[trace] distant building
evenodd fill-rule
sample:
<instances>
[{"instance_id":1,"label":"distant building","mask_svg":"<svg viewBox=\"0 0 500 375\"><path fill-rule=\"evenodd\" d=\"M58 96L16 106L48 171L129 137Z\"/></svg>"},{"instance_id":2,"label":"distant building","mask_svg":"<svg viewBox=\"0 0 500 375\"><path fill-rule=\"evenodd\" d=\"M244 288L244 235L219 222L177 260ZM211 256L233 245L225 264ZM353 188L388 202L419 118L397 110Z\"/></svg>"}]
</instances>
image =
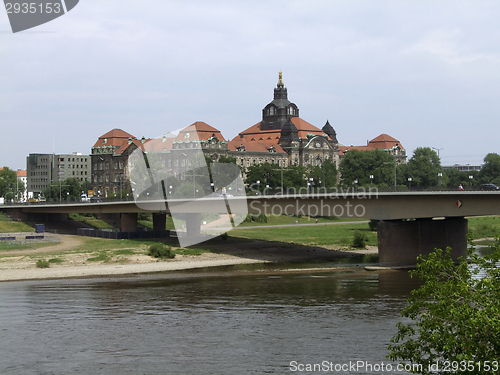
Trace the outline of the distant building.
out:
<instances>
[{"instance_id":1,"label":"distant building","mask_svg":"<svg viewBox=\"0 0 500 375\"><path fill-rule=\"evenodd\" d=\"M24 190L23 191L18 198L19 201L22 202L26 202L28 198L27 195L27 171L18 169L17 172L17 176L19 180L23 182L24 186Z\"/></svg>"},{"instance_id":2,"label":"distant building","mask_svg":"<svg viewBox=\"0 0 500 375\"><path fill-rule=\"evenodd\" d=\"M91 150L91 163L92 167L91 180L91 185L94 191L94 195L106 197L111 195L122 194L131 190L128 168L128 158L133 151L150 140L143 138L139 140L132 135L120 129L114 129L99 137Z\"/></svg>"},{"instance_id":3,"label":"distant building","mask_svg":"<svg viewBox=\"0 0 500 375\"><path fill-rule=\"evenodd\" d=\"M374 150L378 149L388 153L392 155L396 158L398 164L406 163L406 152L400 141L386 134L382 134L368 142L366 146L339 146L339 151L341 159L348 151L355 149L361 151Z\"/></svg>"},{"instance_id":4,"label":"distant building","mask_svg":"<svg viewBox=\"0 0 500 375\"><path fill-rule=\"evenodd\" d=\"M469 165L471 164L464 165L454 164L456 165L448 166L443 166L444 169L451 169L453 168L458 170L461 172L468 172L479 171L482 169L482 165Z\"/></svg>"},{"instance_id":5,"label":"distant building","mask_svg":"<svg viewBox=\"0 0 500 375\"><path fill-rule=\"evenodd\" d=\"M120 129L113 129L99 138L92 148L92 185L96 193L102 196L130 190L128 159L132 152L146 143L148 151L163 154L160 168L183 181L189 166L188 154L195 148L201 147L205 156L209 157L216 162L222 156L235 158L237 163L244 170L253 165L264 163L274 164L278 167L286 167L290 165L321 166L327 159L339 166L340 158L351 149L366 150L379 149L395 156L398 163L406 163L406 152L400 142L387 134L382 134L368 142L366 146L342 146L337 139L337 133L328 121L321 129L300 118L298 106L288 100L287 89L283 82L282 73L279 71L279 79L274 91L274 98L262 110L262 120L254 125L241 132L231 141L224 137L220 130L202 121L198 121L181 130L178 134L165 133L163 137L154 140L143 138L139 140L132 135Z\"/></svg>"},{"instance_id":6,"label":"distant building","mask_svg":"<svg viewBox=\"0 0 500 375\"><path fill-rule=\"evenodd\" d=\"M90 182L91 178L91 165L89 155L83 155L80 153L75 152L71 154L30 154L27 158L27 198L40 196L44 190L54 183L58 183L68 178L75 178L82 182Z\"/></svg>"}]
</instances>

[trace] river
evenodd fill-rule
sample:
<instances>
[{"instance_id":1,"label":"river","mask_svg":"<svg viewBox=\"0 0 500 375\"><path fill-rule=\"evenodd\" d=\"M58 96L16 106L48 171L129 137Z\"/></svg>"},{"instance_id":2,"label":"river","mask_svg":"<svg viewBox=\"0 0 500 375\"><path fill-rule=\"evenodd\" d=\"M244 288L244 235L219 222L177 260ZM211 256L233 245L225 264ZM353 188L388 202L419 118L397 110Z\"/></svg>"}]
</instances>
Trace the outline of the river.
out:
<instances>
[{"instance_id":1,"label":"river","mask_svg":"<svg viewBox=\"0 0 500 375\"><path fill-rule=\"evenodd\" d=\"M373 365L387 363L387 346L396 331L396 323L402 320L399 313L416 282L405 271L369 272L360 267L338 269L331 271L303 269L299 272L282 272L298 266L252 265L177 272L132 277L80 279L1 283L0 291L0 372L4 375L89 374L269 374L316 373L305 371L307 365L327 363L341 365L358 360ZM337 372L318 372L360 374L375 373L359 367L357 371Z\"/></svg>"}]
</instances>

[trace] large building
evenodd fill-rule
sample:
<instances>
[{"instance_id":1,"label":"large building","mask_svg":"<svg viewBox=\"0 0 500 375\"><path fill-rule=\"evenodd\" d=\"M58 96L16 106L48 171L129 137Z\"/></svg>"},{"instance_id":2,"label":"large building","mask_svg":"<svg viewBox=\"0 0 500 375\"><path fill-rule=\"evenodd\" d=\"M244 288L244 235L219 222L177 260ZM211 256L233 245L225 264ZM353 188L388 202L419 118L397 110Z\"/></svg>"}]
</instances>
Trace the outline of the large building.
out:
<instances>
[{"instance_id":1,"label":"large building","mask_svg":"<svg viewBox=\"0 0 500 375\"><path fill-rule=\"evenodd\" d=\"M342 156L351 149L367 150L380 149L393 155L399 163L406 161L406 152L399 141L385 134L379 136L368 142L367 146L344 146L338 142L336 132L327 120L322 129L300 118L298 106L288 100L288 93L283 81L282 73L279 72L278 82L274 90L274 99L263 108L261 121L242 131L230 141L225 138L220 130L202 121L198 121L181 130L178 134L165 133L163 137L154 140L143 138L139 139L120 129L114 129L100 137L92 148L92 182L95 193L104 196L121 191L131 191L129 180L128 158L138 147L163 155L160 168L170 175L183 180L190 163L188 155L192 155L192 150L201 147L205 156L217 162L222 156L235 158L238 165L245 169L253 165L267 162L284 168L290 165L321 166L327 159L338 165Z\"/></svg>"},{"instance_id":2,"label":"large building","mask_svg":"<svg viewBox=\"0 0 500 375\"><path fill-rule=\"evenodd\" d=\"M68 178L75 178L82 182L90 182L91 177L90 160L89 155L84 155L76 152L71 154L30 154L27 158L27 191L28 197L36 197L42 194L42 192L52 184L60 182Z\"/></svg>"},{"instance_id":3,"label":"large building","mask_svg":"<svg viewBox=\"0 0 500 375\"><path fill-rule=\"evenodd\" d=\"M114 129L99 137L91 150L91 171L92 169L91 184L94 195L106 197L121 195L130 191L130 185L128 167L128 158L133 151L149 140L144 138L139 140L132 135L120 129Z\"/></svg>"}]
</instances>

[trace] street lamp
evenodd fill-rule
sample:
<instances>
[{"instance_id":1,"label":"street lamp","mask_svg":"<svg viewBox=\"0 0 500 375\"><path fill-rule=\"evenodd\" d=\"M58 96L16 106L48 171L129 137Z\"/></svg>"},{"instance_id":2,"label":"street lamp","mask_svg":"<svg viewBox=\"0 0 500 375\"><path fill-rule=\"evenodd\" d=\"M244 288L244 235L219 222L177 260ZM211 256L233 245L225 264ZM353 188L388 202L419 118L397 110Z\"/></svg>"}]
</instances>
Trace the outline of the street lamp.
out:
<instances>
[{"instance_id":1,"label":"street lamp","mask_svg":"<svg viewBox=\"0 0 500 375\"><path fill-rule=\"evenodd\" d=\"M469 175L470 185L471 190L472 188L472 184L474 175L473 177L473 175Z\"/></svg>"},{"instance_id":2,"label":"street lamp","mask_svg":"<svg viewBox=\"0 0 500 375\"><path fill-rule=\"evenodd\" d=\"M356 178L354 181L354 189L356 192L357 188L358 181Z\"/></svg>"},{"instance_id":3,"label":"street lamp","mask_svg":"<svg viewBox=\"0 0 500 375\"><path fill-rule=\"evenodd\" d=\"M311 193L313 193L313 178L311 178L313 177L309 178L310 183L309 184L311 187Z\"/></svg>"},{"instance_id":4,"label":"street lamp","mask_svg":"<svg viewBox=\"0 0 500 375\"><path fill-rule=\"evenodd\" d=\"M370 187L372 187L372 184L374 176L372 173L369 177L370 179Z\"/></svg>"},{"instance_id":5,"label":"street lamp","mask_svg":"<svg viewBox=\"0 0 500 375\"><path fill-rule=\"evenodd\" d=\"M409 190L411 190L411 186L412 178L410 177L408 178L409 186Z\"/></svg>"},{"instance_id":6,"label":"street lamp","mask_svg":"<svg viewBox=\"0 0 500 375\"><path fill-rule=\"evenodd\" d=\"M440 171L438 174L438 187L442 186L441 185L440 181L442 176L442 174Z\"/></svg>"}]
</instances>

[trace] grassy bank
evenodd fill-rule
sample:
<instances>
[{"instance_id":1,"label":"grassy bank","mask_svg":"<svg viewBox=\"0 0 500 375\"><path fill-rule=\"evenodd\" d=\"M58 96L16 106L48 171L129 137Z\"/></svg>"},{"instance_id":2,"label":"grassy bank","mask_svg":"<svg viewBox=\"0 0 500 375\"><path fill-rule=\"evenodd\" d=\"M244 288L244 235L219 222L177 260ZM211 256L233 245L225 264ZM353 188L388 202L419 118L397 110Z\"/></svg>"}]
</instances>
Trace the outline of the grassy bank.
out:
<instances>
[{"instance_id":1,"label":"grassy bank","mask_svg":"<svg viewBox=\"0 0 500 375\"><path fill-rule=\"evenodd\" d=\"M486 217L476 217L468 219L468 229L473 239L487 238L492 237L496 237L500 235L500 216L490 216Z\"/></svg>"},{"instance_id":2,"label":"grassy bank","mask_svg":"<svg viewBox=\"0 0 500 375\"><path fill-rule=\"evenodd\" d=\"M33 232L34 228L31 226L23 222L19 221L14 221L9 218L2 212L0 214L0 233L21 232Z\"/></svg>"},{"instance_id":3,"label":"grassy bank","mask_svg":"<svg viewBox=\"0 0 500 375\"><path fill-rule=\"evenodd\" d=\"M369 230L368 224L364 223L357 224L353 223L336 225L323 225L319 224L312 226L285 227L275 228L235 229L229 232L230 237L238 238L255 239L307 245L331 245L350 246L353 242L355 232L358 231L366 235L368 245L377 246L377 232Z\"/></svg>"}]
</instances>

